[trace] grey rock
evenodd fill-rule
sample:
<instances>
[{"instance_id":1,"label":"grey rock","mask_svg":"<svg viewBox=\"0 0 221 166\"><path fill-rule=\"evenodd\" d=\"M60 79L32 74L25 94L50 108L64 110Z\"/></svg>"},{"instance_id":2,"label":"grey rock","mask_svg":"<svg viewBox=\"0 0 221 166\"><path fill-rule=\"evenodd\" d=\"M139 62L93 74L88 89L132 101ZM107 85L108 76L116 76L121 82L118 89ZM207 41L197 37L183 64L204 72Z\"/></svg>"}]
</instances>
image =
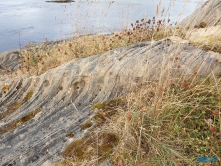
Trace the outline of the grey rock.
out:
<instances>
[{"instance_id":1,"label":"grey rock","mask_svg":"<svg viewBox=\"0 0 221 166\"><path fill-rule=\"evenodd\" d=\"M15 71L17 69L20 62L19 61L20 57L19 59L19 50L15 50L11 51L3 52L4 53L0 54L0 74L2 74L6 72L6 70Z\"/></svg>"},{"instance_id":2,"label":"grey rock","mask_svg":"<svg viewBox=\"0 0 221 166\"><path fill-rule=\"evenodd\" d=\"M16 111L0 121L0 130L14 121L24 116L39 107L43 108L41 114L28 122L16 129L0 135L0 145L4 148L0 148L0 165L8 165L13 164L19 166L34 166L47 165L58 161L63 157L61 153L70 142L67 138L67 133L71 132L75 133L73 140L81 137L84 132L81 130L80 125L90 118L90 116L93 112L90 106L97 102L108 101L119 96L121 96L134 89L143 82L150 80L158 80L161 74L163 81L170 73L172 77L178 77L182 75L190 76L197 71L199 75L206 75L212 72L216 73L221 70L221 64L216 62L216 58L221 63L221 57L218 53L208 52L195 48L186 44L180 44L169 42L158 41L138 44L129 47L125 47L112 51L82 59L75 59L54 69L49 70L45 73L39 76L33 76L29 78L16 78L0 81L0 88L7 83L9 86L9 92L0 96L0 112L6 111L8 106L15 102L22 100L28 92L33 91L34 93L33 97L16 110ZM14 67L17 62L13 61L12 65ZM3 66L9 62L4 61ZM176 62L175 57L179 58Z\"/></svg>"},{"instance_id":3,"label":"grey rock","mask_svg":"<svg viewBox=\"0 0 221 166\"><path fill-rule=\"evenodd\" d=\"M195 10L192 14L183 20L180 24L182 26L193 28L195 25L199 25L202 22L206 22L207 24L207 26L212 26L221 25L221 1L219 0L208 0L199 8Z\"/></svg>"}]
</instances>

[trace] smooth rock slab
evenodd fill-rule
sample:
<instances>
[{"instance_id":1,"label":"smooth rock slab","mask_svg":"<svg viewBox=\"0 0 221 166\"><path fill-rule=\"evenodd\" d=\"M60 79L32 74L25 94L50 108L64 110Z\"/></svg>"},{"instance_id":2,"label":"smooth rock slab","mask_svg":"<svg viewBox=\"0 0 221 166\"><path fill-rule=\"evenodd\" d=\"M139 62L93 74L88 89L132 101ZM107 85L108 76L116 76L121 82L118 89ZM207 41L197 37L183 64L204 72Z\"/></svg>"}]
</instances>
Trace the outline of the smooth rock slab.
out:
<instances>
[{"instance_id":1,"label":"smooth rock slab","mask_svg":"<svg viewBox=\"0 0 221 166\"><path fill-rule=\"evenodd\" d=\"M180 24L182 26L183 26L187 27L192 28L196 25L198 25L202 22L206 22L206 23L208 27L211 26L221 25L221 1L219 0L207 0L201 7L197 9L189 16L183 20Z\"/></svg>"},{"instance_id":2,"label":"smooth rock slab","mask_svg":"<svg viewBox=\"0 0 221 166\"><path fill-rule=\"evenodd\" d=\"M29 78L16 78L0 81L0 88L5 84L9 84L9 92L0 96L0 112L4 112L12 103L21 101L28 92L33 91L34 93L31 99L25 103L13 113L9 115L0 121L0 130L14 121L24 116L39 107L43 108L41 115L37 116L33 119L16 129L0 135L0 165L4 166L11 164L22 166L38 166L59 161L62 157L61 153L70 142L67 135L70 132L76 133L72 140L79 138L84 133L79 126L91 117L92 111L91 107L94 103L99 102L107 101L122 95L136 88L137 85L149 80L158 80L161 74L164 81L169 72L173 78L182 75L192 76L195 71L200 75L207 75L212 71L216 73L221 71L221 56L217 53L202 51L186 44L179 44L170 42L158 41L143 43L115 50L86 58L79 59L75 59L54 69L49 70L45 73L39 76L33 76ZM3 66L8 61L4 61Z\"/></svg>"}]
</instances>

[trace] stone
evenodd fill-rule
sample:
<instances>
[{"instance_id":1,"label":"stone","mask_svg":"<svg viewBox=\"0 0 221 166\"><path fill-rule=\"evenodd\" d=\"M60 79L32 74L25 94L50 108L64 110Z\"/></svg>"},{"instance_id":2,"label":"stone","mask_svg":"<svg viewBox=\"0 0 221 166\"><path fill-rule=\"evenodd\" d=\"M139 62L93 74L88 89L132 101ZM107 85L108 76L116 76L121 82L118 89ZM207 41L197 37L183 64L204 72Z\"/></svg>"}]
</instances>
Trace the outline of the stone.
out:
<instances>
[{"instance_id":1,"label":"stone","mask_svg":"<svg viewBox=\"0 0 221 166\"><path fill-rule=\"evenodd\" d=\"M221 70L221 64L215 62L221 55L213 52L206 52L189 45L190 44L182 44L181 38L171 37L181 42L180 43L167 41L166 39L161 41L148 42L120 48L113 51L85 58L74 59L58 67L49 70L42 75L29 77L5 78L0 81L0 89L6 84L10 87L9 92L0 97L0 112L4 112L13 103L20 101L29 91L35 92L28 102L23 103L23 105L0 121L0 131L9 124L38 108L42 108L41 113L31 120L13 130L0 135L0 143L4 148L0 148L0 157L1 165L9 165L13 162L23 165L47 165L62 158L61 153L70 142L63 140L69 132L73 132L79 138L84 132L80 127L85 121L89 120L92 113L92 104L99 102L108 101L131 91L144 82L152 80L158 80L161 73L163 80L171 71L171 77L177 77L184 75L192 77L193 73L196 72L200 75L207 75L213 71L215 74ZM10 53L10 58L5 55L0 56L4 60L0 62L2 66L11 65L13 69L20 63L16 61L18 54L14 53ZM47 148L51 155L44 154ZM176 57L180 61L173 61ZM10 145L10 148L6 148L5 145ZM2 78L2 73L0 73L0 78ZM75 136L70 139L76 139ZM22 155L22 160L19 159Z\"/></svg>"},{"instance_id":2,"label":"stone","mask_svg":"<svg viewBox=\"0 0 221 166\"><path fill-rule=\"evenodd\" d=\"M182 21L181 20L180 26L184 27L188 27L191 29L195 27L193 26L199 26L201 22L202 23L206 23L206 27L214 26L219 25L221 25L221 1L219 0L207 0L202 6L198 8L189 16Z\"/></svg>"}]
</instances>

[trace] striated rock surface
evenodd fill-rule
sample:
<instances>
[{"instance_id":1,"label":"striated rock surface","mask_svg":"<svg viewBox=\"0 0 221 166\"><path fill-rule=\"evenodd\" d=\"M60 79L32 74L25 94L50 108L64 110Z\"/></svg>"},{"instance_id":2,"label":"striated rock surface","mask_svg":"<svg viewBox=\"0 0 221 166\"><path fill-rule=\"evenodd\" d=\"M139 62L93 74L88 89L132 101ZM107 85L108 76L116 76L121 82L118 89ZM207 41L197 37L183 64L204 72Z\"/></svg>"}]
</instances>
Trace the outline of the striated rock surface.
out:
<instances>
[{"instance_id":1,"label":"striated rock surface","mask_svg":"<svg viewBox=\"0 0 221 166\"><path fill-rule=\"evenodd\" d=\"M0 75L3 75L6 71L7 70L14 71L18 68L19 62L19 50L14 50L16 51L8 51L1 54L0 55Z\"/></svg>"},{"instance_id":2,"label":"striated rock surface","mask_svg":"<svg viewBox=\"0 0 221 166\"><path fill-rule=\"evenodd\" d=\"M211 72L217 73L221 71L221 54L199 50L185 43L181 44L171 42L159 41L150 43L143 43L125 48L120 48L116 50L86 58L78 59L73 60L56 68L50 70L39 76L33 76L29 78L7 78L0 80L0 88L8 89L6 93L2 91L0 98L0 165L6 166L8 165L27 166L31 165L35 166L48 165L57 161L62 158L62 150L75 139L79 138L84 133L81 129L80 125L90 118L92 111L91 106L95 103L109 100L122 95L133 89L138 85L148 80L158 80L161 74L165 77L170 73L174 76L186 75L191 77L196 71L200 75L205 75ZM16 123L16 127L6 132L7 127L16 122L16 120L21 119L37 109L41 110L31 119L20 126L21 123ZM9 65L16 66L16 61L9 57L9 61L5 60L1 61L1 66ZM70 132L76 133L72 139L66 135ZM14 106L19 103L18 107Z\"/></svg>"},{"instance_id":3,"label":"striated rock surface","mask_svg":"<svg viewBox=\"0 0 221 166\"><path fill-rule=\"evenodd\" d=\"M183 20L180 24L182 26L193 28L195 25L199 25L202 22L206 22L207 26L212 26L221 25L221 1L219 0L208 0L199 8L195 10L192 14Z\"/></svg>"}]
</instances>

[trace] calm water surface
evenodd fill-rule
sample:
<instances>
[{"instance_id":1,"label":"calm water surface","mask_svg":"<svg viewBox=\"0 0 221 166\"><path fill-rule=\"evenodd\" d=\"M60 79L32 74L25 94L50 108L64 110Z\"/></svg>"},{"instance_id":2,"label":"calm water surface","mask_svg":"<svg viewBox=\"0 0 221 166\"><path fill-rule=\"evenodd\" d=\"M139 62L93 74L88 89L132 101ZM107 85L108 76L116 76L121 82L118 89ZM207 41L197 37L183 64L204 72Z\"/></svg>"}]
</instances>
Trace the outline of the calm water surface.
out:
<instances>
[{"instance_id":1,"label":"calm water surface","mask_svg":"<svg viewBox=\"0 0 221 166\"><path fill-rule=\"evenodd\" d=\"M160 2L157 0L120 0L116 1L110 0L76 0L76 2L68 3L48 3L43 0L0 0L0 53L13 49L17 49L26 45L30 42L43 42L46 38L49 40L57 40L73 36L76 32L83 33L109 33L120 30L127 27L131 23L135 22L137 19L141 19L146 16L151 19L156 13L156 7ZM203 3L203 0L179 0L161 0L160 11L162 11L163 6L165 9L165 13L169 14L172 21L175 23L180 15L181 19L192 13L198 5ZM181 13L183 13L181 18Z\"/></svg>"}]
</instances>

